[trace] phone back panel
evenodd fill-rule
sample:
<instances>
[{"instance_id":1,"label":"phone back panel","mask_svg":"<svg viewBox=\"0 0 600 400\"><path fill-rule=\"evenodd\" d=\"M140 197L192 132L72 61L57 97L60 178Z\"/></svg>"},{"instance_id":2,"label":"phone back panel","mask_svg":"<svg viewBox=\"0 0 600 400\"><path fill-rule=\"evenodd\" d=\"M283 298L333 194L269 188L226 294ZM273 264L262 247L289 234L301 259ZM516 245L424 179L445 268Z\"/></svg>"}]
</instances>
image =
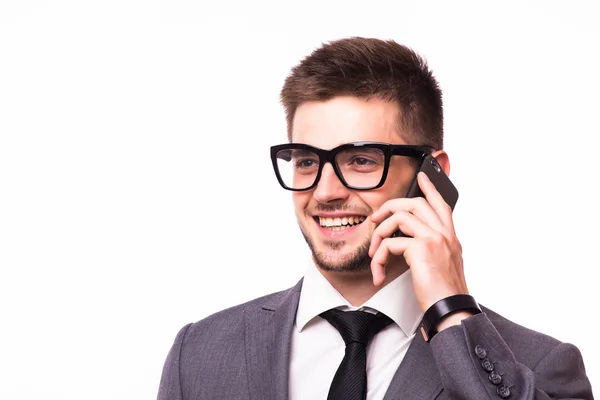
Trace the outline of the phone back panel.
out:
<instances>
[{"instance_id":1,"label":"phone back panel","mask_svg":"<svg viewBox=\"0 0 600 400\"><path fill-rule=\"evenodd\" d=\"M458 199L458 192L456 188L431 154L424 157L424 158L417 172L422 171L427 175L433 184L449 206L450 206L453 211ZM406 196L407 198L420 197L424 197L424 195L420 189L415 175L415 177Z\"/></svg>"}]
</instances>

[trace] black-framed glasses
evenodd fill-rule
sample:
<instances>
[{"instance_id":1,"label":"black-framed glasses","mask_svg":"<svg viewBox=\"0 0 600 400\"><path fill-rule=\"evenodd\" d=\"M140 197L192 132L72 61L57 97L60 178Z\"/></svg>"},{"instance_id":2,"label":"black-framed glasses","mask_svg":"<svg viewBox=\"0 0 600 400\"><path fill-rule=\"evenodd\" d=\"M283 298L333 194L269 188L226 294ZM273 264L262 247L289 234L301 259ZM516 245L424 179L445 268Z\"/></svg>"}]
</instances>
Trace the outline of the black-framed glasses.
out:
<instances>
[{"instance_id":1,"label":"black-framed glasses","mask_svg":"<svg viewBox=\"0 0 600 400\"><path fill-rule=\"evenodd\" d=\"M305 144L297 143L290 143L271 146L271 158L276 177L283 188L292 191L303 191L313 189L318 183L325 163L330 162L339 180L347 187L354 190L369 190L381 187L384 183L388 173L390 160L393 155L420 158L436 150L430 146L408 145L398 145L376 142L355 142L341 145L330 150L325 150Z\"/></svg>"}]
</instances>

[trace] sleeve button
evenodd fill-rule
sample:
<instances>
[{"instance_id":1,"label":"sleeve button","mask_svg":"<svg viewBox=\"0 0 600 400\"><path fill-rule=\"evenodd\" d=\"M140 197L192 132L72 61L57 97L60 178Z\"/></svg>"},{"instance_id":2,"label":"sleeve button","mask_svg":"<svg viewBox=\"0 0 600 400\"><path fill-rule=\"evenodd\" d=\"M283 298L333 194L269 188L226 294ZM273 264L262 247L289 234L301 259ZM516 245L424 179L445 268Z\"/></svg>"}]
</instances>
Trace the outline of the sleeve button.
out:
<instances>
[{"instance_id":1,"label":"sleeve button","mask_svg":"<svg viewBox=\"0 0 600 400\"><path fill-rule=\"evenodd\" d=\"M485 371L490 372L494 371L494 366L492 362L488 359L486 358L482 360L481 365Z\"/></svg>"},{"instance_id":2,"label":"sleeve button","mask_svg":"<svg viewBox=\"0 0 600 400\"><path fill-rule=\"evenodd\" d=\"M487 357L487 353L486 349L479 345L476 345L475 350L475 352L478 357L478 358L483 359Z\"/></svg>"},{"instance_id":3,"label":"sleeve button","mask_svg":"<svg viewBox=\"0 0 600 400\"><path fill-rule=\"evenodd\" d=\"M510 389L506 386L505 385L501 385L497 387L497 392L498 396L502 398L502 399L506 399L510 397L511 395Z\"/></svg>"},{"instance_id":4,"label":"sleeve button","mask_svg":"<svg viewBox=\"0 0 600 400\"><path fill-rule=\"evenodd\" d=\"M489 374L489 378L490 382L494 384L494 385L498 385L502 382L502 378L500 374L499 374L495 371L491 371Z\"/></svg>"}]
</instances>

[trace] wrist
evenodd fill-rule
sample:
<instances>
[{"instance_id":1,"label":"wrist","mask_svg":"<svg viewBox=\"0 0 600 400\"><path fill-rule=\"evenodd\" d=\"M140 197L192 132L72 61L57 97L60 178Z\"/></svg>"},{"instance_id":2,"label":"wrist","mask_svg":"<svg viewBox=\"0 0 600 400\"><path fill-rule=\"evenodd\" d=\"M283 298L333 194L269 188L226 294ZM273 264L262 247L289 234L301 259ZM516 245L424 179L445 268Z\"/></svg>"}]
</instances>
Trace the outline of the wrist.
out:
<instances>
[{"instance_id":1,"label":"wrist","mask_svg":"<svg viewBox=\"0 0 600 400\"><path fill-rule=\"evenodd\" d=\"M460 325L463 320L472 316L474 313L467 311L459 311L449 315L445 317L440 321L436 327L438 333L448 328L453 326Z\"/></svg>"}]
</instances>

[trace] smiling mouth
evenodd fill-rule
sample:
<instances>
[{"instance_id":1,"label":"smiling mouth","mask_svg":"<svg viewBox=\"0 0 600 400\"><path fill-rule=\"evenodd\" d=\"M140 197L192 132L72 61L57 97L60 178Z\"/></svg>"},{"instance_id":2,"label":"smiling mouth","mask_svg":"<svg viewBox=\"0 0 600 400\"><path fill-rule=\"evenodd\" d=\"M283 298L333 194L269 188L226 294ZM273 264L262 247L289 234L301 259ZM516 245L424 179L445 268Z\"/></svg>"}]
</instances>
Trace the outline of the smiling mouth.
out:
<instances>
[{"instance_id":1,"label":"smiling mouth","mask_svg":"<svg viewBox=\"0 0 600 400\"><path fill-rule=\"evenodd\" d=\"M346 229L350 227L358 225L363 222L367 218L364 216L357 215L355 216L348 216L332 218L326 217L321 217L315 216L314 219L321 227L333 230L341 230Z\"/></svg>"}]
</instances>

